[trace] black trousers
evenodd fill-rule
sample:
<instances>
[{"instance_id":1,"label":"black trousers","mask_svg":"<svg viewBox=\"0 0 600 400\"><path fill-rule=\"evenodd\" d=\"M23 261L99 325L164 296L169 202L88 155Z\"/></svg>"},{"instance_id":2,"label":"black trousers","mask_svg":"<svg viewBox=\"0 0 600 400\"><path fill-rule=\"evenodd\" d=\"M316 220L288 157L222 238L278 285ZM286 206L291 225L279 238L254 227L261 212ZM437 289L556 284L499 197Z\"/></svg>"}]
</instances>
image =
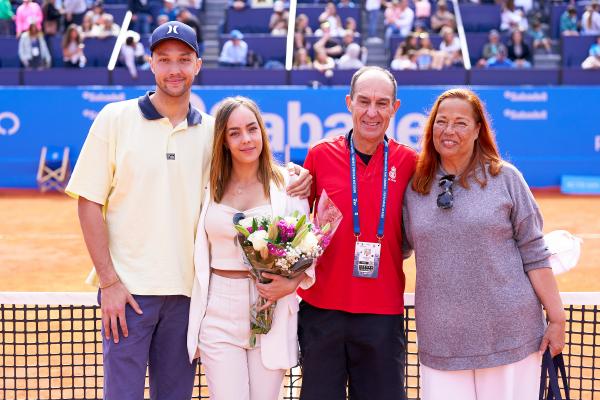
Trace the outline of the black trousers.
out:
<instances>
[{"instance_id":1,"label":"black trousers","mask_svg":"<svg viewBox=\"0 0 600 400\"><path fill-rule=\"evenodd\" d=\"M303 301L300 305L298 334L301 352L302 382L300 400L346 400L346 386L349 400L406 400L404 385L405 359L405 339L403 327L403 315L354 314L335 310L320 309Z\"/></svg>"}]
</instances>

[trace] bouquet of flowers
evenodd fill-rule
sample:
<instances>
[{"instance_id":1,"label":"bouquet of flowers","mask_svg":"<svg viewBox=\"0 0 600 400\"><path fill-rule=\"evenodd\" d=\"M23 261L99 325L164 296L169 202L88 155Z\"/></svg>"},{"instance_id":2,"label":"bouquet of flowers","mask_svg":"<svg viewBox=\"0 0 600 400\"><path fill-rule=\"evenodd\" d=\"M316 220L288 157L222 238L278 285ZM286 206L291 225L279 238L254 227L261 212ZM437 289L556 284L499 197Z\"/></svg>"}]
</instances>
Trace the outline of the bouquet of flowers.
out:
<instances>
[{"instance_id":1,"label":"bouquet of flowers","mask_svg":"<svg viewBox=\"0 0 600 400\"><path fill-rule=\"evenodd\" d=\"M286 216L265 217L265 216L244 218L244 214L238 214L234 220L235 227L238 232L238 240L241 246L252 276L257 282L268 283L272 280L262 277L262 272L267 272L290 278L296 277L310 267L315 259L321 255L329 243L342 218L341 212L335 206L324 191L316 211L320 217L311 222L307 216L295 211L292 215ZM251 307L251 345L255 345L256 335L268 333L271 327L275 303L266 308L267 300L259 296L256 301Z\"/></svg>"}]
</instances>

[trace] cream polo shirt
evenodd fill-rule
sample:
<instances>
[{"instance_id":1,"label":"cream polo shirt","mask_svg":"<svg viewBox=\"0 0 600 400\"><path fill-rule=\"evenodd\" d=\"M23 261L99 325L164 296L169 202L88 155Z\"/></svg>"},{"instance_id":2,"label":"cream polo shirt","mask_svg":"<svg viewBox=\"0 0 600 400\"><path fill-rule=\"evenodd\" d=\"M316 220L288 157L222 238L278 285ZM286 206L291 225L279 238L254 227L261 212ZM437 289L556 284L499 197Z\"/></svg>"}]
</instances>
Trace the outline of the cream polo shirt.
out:
<instances>
[{"instance_id":1,"label":"cream polo shirt","mask_svg":"<svg viewBox=\"0 0 600 400\"><path fill-rule=\"evenodd\" d=\"M187 119L174 128L169 121L157 112L148 94L138 99L108 104L98 115L91 127L66 190L69 195L76 198L80 196L103 205L108 232L110 253L115 269L121 280L132 294L145 295L191 295L194 276L193 256L195 235L205 186L208 180L213 140L214 119L190 106Z\"/></svg>"}]
</instances>

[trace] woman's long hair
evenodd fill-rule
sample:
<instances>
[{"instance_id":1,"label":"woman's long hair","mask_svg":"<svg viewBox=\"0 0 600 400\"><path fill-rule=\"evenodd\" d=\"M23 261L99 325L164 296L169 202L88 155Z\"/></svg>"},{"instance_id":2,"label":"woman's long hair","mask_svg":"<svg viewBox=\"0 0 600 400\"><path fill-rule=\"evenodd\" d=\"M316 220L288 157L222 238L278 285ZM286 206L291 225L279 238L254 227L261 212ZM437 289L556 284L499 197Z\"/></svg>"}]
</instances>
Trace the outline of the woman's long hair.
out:
<instances>
[{"instance_id":1,"label":"woman's long hair","mask_svg":"<svg viewBox=\"0 0 600 400\"><path fill-rule=\"evenodd\" d=\"M283 187L284 182L284 178L277 163L273 159L265 126L258 107L255 102L250 99L245 97L238 96L225 98L219 105L216 113L215 120L214 139L210 175L210 185L213 198L215 202L220 202L231 177L232 165L232 158L230 150L226 147L225 142L227 131L227 123L233 111L242 106L250 110L255 116L261 132L262 144L262 151L259 157L258 180L262 183L265 196L270 197L270 182L274 181L279 187Z\"/></svg>"},{"instance_id":2,"label":"woman's long hair","mask_svg":"<svg viewBox=\"0 0 600 400\"><path fill-rule=\"evenodd\" d=\"M446 99L455 98L466 101L471 105L476 122L480 124L479 136L474 143L474 147L470 162L461 175L459 182L464 188L469 188L468 180L471 176L483 189L487 184L486 163L489 173L493 176L499 175L502 164L502 160L497 148L493 132L487 118L487 114L481 101L475 93L466 89L450 89L441 94L436 100L426 123L421 145L422 149L419 156L412 184L412 189L421 194L428 194L441 162L439 154L434 146L433 135L434 124L440 104ZM477 168L481 168L482 176L476 174Z\"/></svg>"},{"instance_id":3,"label":"woman's long hair","mask_svg":"<svg viewBox=\"0 0 600 400\"><path fill-rule=\"evenodd\" d=\"M64 49L70 44L72 40L71 38L71 34L73 31L77 32L77 36L75 40L76 44L80 45L83 41L77 25L75 24L70 24L63 35L62 42L62 48Z\"/></svg>"}]
</instances>

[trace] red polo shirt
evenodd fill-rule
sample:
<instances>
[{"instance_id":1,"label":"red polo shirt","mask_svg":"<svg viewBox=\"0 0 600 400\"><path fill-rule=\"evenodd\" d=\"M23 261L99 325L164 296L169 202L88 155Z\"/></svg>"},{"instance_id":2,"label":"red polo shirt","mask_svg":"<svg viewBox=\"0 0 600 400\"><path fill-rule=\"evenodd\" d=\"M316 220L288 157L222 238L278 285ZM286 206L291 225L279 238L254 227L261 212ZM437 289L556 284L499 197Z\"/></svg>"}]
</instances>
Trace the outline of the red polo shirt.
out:
<instances>
[{"instance_id":1,"label":"red polo shirt","mask_svg":"<svg viewBox=\"0 0 600 400\"><path fill-rule=\"evenodd\" d=\"M309 150L304 165L314 178L309 202L318 201L323 188L343 214L343 218L329 246L318 262L316 269L316 282L309 290L298 289L298 293L302 299L319 308L340 310L353 313L392 314L403 314L403 297L405 282L403 267L401 226L403 196L406 187L415 170L416 154L412 149L389 138L388 175L388 195L378 277L374 279L353 277L354 250L356 240L353 231L350 153L347 135L321 140ZM382 191L383 155L384 145L380 144L367 165L356 155L359 213L361 241L376 242Z\"/></svg>"}]
</instances>

